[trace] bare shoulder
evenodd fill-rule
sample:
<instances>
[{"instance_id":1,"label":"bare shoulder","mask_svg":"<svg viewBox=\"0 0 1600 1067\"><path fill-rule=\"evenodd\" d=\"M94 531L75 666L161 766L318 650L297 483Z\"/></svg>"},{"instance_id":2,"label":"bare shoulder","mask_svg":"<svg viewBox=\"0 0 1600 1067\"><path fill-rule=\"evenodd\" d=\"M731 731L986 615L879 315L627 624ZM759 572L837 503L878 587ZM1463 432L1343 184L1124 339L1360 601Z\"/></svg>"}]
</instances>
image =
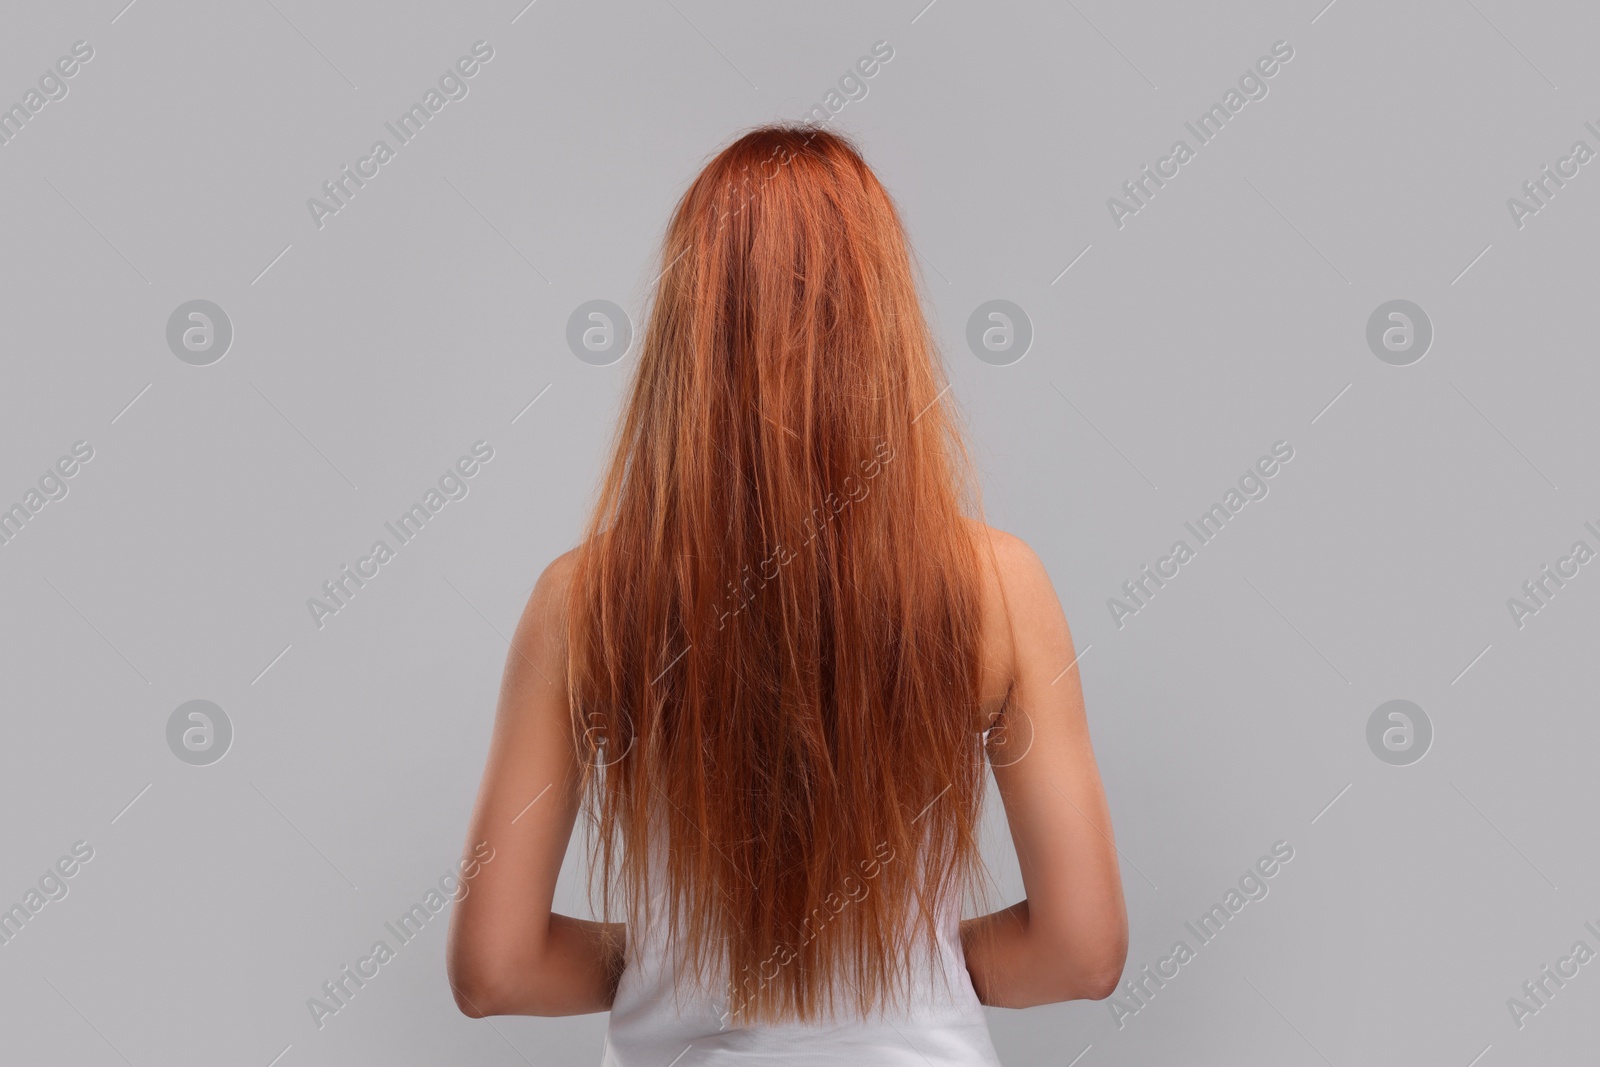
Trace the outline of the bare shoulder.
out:
<instances>
[{"instance_id":1,"label":"bare shoulder","mask_svg":"<svg viewBox=\"0 0 1600 1067\"><path fill-rule=\"evenodd\" d=\"M994 607L1015 621L1019 610L1025 613L1037 611L1041 605L1059 606L1048 572L1039 556L1025 541L1013 534L969 519L983 562L986 603L992 599L997 602Z\"/></svg>"},{"instance_id":2,"label":"bare shoulder","mask_svg":"<svg viewBox=\"0 0 1600 1067\"><path fill-rule=\"evenodd\" d=\"M1031 579L1043 574L1043 565L1036 553L1023 539L1011 533L980 523L975 520L969 521L981 544L986 543L992 550L999 569L998 577L1010 584Z\"/></svg>"},{"instance_id":3,"label":"bare shoulder","mask_svg":"<svg viewBox=\"0 0 1600 1067\"><path fill-rule=\"evenodd\" d=\"M580 545L559 555L544 568L534 586L529 598L529 608L544 611L555 610L559 615L570 591L582 546Z\"/></svg>"},{"instance_id":4,"label":"bare shoulder","mask_svg":"<svg viewBox=\"0 0 1600 1067\"><path fill-rule=\"evenodd\" d=\"M986 705L997 692L1002 698L1023 673L1043 635L1066 637L1066 629L1059 602L1042 560L1025 541L1011 533L969 519L979 553L982 577L983 633Z\"/></svg>"},{"instance_id":5,"label":"bare shoulder","mask_svg":"<svg viewBox=\"0 0 1600 1067\"><path fill-rule=\"evenodd\" d=\"M519 674L518 667L530 667L547 682L558 675L565 661L566 651L566 612L581 545L558 556L543 569L529 594L514 636L512 653L508 660L508 671Z\"/></svg>"}]
</instances>

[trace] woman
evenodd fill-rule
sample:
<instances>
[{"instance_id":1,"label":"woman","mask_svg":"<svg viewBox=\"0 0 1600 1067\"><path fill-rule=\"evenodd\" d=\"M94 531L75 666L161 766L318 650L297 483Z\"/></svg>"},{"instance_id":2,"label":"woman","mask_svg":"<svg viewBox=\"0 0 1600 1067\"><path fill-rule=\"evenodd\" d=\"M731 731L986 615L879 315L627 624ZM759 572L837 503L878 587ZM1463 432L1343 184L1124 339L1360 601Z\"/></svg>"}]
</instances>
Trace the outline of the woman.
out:
<instances>
[{"instance_id":1,"label":"woman","mask_svg":"<svg viewBox=\"0 0 1600 1067\"><path fill-rule=\"evenodd\" d=\"M624 1067L707 1063L929 1065L997 1064L980 1005L1015 1007L1110 995L1126 958L1126 919L1106 803L1091 750L1069 631L1043 565L1024 543L973 519L966 458L919 301L903 229L891 199L848 140L814 126L771 126L744 135L710 162L679 201L666 236L659 282L610 465L584 541L543 571L511 643L491 746L468 840L495 848L453 913L448 966L458 1005L467 1015L611 1013L604 1063ZM988 763L1004 802L1027 896L1007 909L961 921L961 909L983 877L976 830ZM592 831L590 865L604 923L551 913L554 887L580 807Z\"/></svg>"}]
</instances>

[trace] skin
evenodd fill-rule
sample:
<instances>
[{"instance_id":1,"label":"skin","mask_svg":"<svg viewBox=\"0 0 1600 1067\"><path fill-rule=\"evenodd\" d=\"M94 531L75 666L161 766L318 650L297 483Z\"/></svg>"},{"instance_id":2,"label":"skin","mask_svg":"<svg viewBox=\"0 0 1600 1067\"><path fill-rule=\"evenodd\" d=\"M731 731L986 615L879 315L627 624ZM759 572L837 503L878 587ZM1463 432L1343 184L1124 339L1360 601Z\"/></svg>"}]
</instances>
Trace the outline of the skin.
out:
<instances>
[{"instance_id":1,"label":"skin","mask_svg":"<svg viewBox=\"0 0 1600 1067\"><path fill-rule=\"evenodd\" d=\"M986 573L984 640L986 706L996 708L1005 744L991 750L991 765L1018 857L1026 898L1007 908L960 924L968 972L982 1004L1016 1008L1076 999L1101 999L1113 993L1127 957L1127 919L1107 803L1091 746L1077 666L1077 656L1064 614L1043 563L1020 538L984 527L997 566Z\"/></svg>"},{"instance_id":2,"label":"skin","mask_svg":"<svg viewBox=\"0 0 1600 1067\"><path fill-rule=\"evenodd\" d=\"M1090 744L1077 668L1061 671L1077 657L1064 616L1044 566L1028 546L1011 535L975 524L976 537L994 550L983 584L985 709L1009 747L995 748L994 773L1020 865L1026 898L1005 909L961 922L961 936L972 984L983 1004L1017 1008L1074 999L1102 999L1113 991L1126 959L1127 923L1107 804ZM578 813L577 754L570 732L561 615L575 554L567 552L547 567L531 594L508 655L487 762L467 837L467 855L483 840L495 848L494 862L483 865L452 913L447 968L457 1004L467 1016L580 1014L610 1010L624 962L625 927L553 913L554 888Z\"/></svg>"}]
</instances>

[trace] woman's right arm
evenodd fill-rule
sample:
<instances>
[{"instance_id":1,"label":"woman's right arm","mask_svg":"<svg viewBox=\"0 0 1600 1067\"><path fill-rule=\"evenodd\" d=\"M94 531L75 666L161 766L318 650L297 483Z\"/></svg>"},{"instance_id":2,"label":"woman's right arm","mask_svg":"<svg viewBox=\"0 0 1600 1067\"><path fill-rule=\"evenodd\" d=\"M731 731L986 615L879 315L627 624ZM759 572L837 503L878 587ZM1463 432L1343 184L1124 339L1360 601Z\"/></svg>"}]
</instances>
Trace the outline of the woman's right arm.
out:
<instances>
[{"instance_id":1,"label":"woman's right arm","mask_svg":"<svg viewBox=\"0 0 1600 1067\"><path fill-rule=\"evenodd\" d=\"M563 607L571 578L572 552L551 563L536 583L508 651L493 733L467 840L469 856L480 841L492 850L453 907L447 951L449 979L459 1007L466 1015L568 1015L609 1010L623 963L626 926L578 919L552 912L556 884L579 810L578 765L566 685L566 651Z\"/></svg>"},{"instance_id":2,"label":"woman's right arm","mask_svg":"<svg viewBox=\"0 0 1600 1067\"><path fill-rule=\"evenodd\" d=\"M1017 1008L1074 999L1102 999L1114 992L1127 956L1127 919L1107 804L1091 746L1077 667L1065 670L1077 655L1058 599L1043 564L1025 543L1008 534L993 530L998 590L1010 641L1000 638L1001 664L1008 662L1012 688L1002 724L1011 743L1026 748L1026 755L993 769L1019 862L1026 898L1007 909L962 922L967 968L983 1004Z\"/></svg>"}]
</instances>

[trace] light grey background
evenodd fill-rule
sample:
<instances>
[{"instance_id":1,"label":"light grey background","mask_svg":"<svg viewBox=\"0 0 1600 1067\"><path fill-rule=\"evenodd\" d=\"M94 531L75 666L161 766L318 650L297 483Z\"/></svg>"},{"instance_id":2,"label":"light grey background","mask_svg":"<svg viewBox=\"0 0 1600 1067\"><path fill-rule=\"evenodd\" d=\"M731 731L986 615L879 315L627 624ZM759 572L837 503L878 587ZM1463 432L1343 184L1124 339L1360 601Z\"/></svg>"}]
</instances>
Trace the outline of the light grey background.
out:
<instances>
[{"instance_id":1,"label":"light grey background","mask_svg":"<svg viewBox=\"0 0 1600 1067\"><path fill-rule=\"evenodd\" d=\"M899 201L921 258L928 302L981 463L989 517L1042 554L1068 612L1120 846L1132 926L1129 974L1157 961L1274 841L1296 850L1270 887L1120 1028L1102 1002L990 1014L1006 1064L1534 1065L1594 1056L1600 963L1590 963L1519 1029L1506 1002L1600 923L1600 864L1595 855L1597 569L1588 565L1519 629L1506 603L1599 521L1594 295L1600 163L1589 164L1519 229L1505 202L1600 123L1591 5L1490 0L997 4L952 0L762 6L695 0L589 5L556 0L419 4L103 0L6 6L0 41L0 104L16 101L79 39L95 56L2 147L0 504L10 507L79 439L95 455L0 553L3 610L0 906L10 907L78 840L95 855L0 953L0 1058L12 1063L313 1065L597 1063L605 1018L468 1020L455 1013L443 974L443 915L319 1030L305 1004L456 860L475 788L508 634L542 565L574 543L632 359L592 367L566 349L566 318L586 300L613 299L638 319L672 202L710 153L748 124L804 114L879 39L895 56L838 115ZM495 459L320 631L305 604L480 438ZM1280 439L1296 450L1269 487L1121 629L1106 604ZM305 204L480 39L495 58L320 230ZM1295 57L1120 230L1105 203L1282 39ZM232 349L210 367L185 364L166 347L167 316L191 299L213 300L232 319ZM1391 367L1366 347L1367 316L1392 298L1425 308L1436 336L1420 363ZM994 367L966 349L967 316L991 298L1019 304L1035 330L1025 359ZM1367 717L1389 699L1414 700L1435 727L1426 759L1392 767L1367 748ZM167 717L196 698L224 708L235 734L224 760L193 767L167 749ZM989 837L1005 892L1019 891L1000 820ZM560 903L582 906L570 871Z\"/></svg>"}]
</instances>

